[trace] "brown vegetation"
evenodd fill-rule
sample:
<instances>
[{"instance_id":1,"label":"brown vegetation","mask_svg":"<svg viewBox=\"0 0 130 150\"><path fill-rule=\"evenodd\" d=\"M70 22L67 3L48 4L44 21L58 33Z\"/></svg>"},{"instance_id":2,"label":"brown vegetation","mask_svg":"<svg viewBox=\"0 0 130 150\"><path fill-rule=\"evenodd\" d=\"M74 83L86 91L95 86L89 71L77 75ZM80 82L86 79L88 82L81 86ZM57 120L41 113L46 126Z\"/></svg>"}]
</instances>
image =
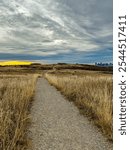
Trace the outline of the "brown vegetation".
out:
<instances>
[{"instance_id":1,"label":"brown vegetation","mask_svg":"<svg viewBox=\"0 0 130 150\"><path fill-rule=\"evenodd\" d=\"M103 74L100 72L83 71L85 72L80 73L80 71L61 71L55 72L57 71L53 72L48 72L45 76L49 82L62 92L70 101L73 101L83 114L89 116L94 122L111 141L112 139L112 75L108 74Z\"/></svg>"},{"instance_id":2,"label":"brown vegetation","mask_svg":"<svg viewBox=\"0 0 130 150\"><path fill-rule=\"evenodd\" d=\"M26 72L32 72L32 71L34 72L46 70L53 70L53 69L57 70L61 70L65 69L64 70L68 69L73 70L88 70L99 71L103 71L107 72L112 73L113 69L113 67L104 67L92 65L84 64L68 64L64 63L52 64L45 64L33 63L31 65L25 66L27 65L10 66L11 67L7 66L0 66L0 72L6 71L7 72L12 72L10 71L19 72L19 71Z\"/></svg>"},{"instance_id":3,"label":"brown vegetation","mask_svg":"<svg viewBox=\"0 0 130 150\"><path fill-rule=\"evenodd\" d=\"M14 67L15 66L9 67L0 67L0 150L23 150L28 148L30 143L27 137L27 128L30 121L29 112L30 106L34 92L36 79L38 75L36 74L42 74L47 72L46 77L49 81L51 83L57 87L69 100L74 102L78 107L83 114L89 116L101 129L111 140L112 138L112 73L112 68L98 68L98 73L95 69L94 66L82 65L59 64L51 65L43 65L37 64L37 67L35 64L27 67L20 66ZM94 71L85 71L87 70L92 70Z\"/></svg>"},{"instance_id":4,"label":"brown vegetation","mask_svg":"<svg viewBox=\"0 0 130 150\"><path fill-rule=\"evenodd\" d=\"M29 142L27 139L27 134L26 136L27 130L27 126L29 122L29 111L30 105L34 91L37 75L0 75L0 150L22 150L26 149L29 144Z\"/></svg>"}]
</instances>

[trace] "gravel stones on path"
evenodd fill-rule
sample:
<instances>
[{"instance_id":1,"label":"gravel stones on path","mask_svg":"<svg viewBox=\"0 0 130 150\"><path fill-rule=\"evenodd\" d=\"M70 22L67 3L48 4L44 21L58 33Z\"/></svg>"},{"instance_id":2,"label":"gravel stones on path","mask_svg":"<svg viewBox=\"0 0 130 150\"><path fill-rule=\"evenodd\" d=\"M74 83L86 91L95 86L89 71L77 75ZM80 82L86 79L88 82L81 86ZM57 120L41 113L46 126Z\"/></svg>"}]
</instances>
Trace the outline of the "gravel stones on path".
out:
<instances>
[{"instance_id":1,"label":"gravel stones on path","mask_svg":"<svg viewBox=\"0 0 130 150\"><path fill-rule=\"evenodd\" d=\"M78 110L74 104L66 100L65 99L55 88L48 83L48 81L43 78L39 78L37 82L36 88L35 99L33 103L32 110L31 109L32 124L29 130L29 136L31 137L33 145L33 150L112 150L112 143L107 141L103 135L98 131L97 127L90 123L90 121L86 118L84 116L80 115Z\"/></svg>"}]
</instances>

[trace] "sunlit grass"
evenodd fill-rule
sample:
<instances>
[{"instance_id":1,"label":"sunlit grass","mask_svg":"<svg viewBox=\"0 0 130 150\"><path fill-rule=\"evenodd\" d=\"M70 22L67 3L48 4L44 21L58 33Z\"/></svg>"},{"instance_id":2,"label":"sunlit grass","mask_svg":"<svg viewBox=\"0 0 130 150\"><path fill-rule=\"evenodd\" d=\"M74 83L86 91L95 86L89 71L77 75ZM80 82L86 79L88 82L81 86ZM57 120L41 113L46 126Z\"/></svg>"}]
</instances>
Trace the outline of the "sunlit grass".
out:
<instances>
[{"instance_id":1,"label":"sunlit grass","mask_svg":"<svg viewBox=\"0 0 130 150\"><path fill-rule=\"evenodd\" d=\"M0 66L12 66L15 65L13 66L20 65L31 65L32 63L33 62L20 61L2 61L4 62L0 62Z\"/></svg>"}]
</instances>

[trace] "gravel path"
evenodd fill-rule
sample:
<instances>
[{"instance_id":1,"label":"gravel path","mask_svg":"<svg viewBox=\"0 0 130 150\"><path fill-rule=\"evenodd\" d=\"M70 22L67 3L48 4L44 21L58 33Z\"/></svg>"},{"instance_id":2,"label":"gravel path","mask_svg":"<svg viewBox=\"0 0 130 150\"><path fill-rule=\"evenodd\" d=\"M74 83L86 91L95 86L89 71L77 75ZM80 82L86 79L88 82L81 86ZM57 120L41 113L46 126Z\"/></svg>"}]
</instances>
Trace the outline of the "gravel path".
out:
<instances>
[{"instance_id":1,"label":"gravel path","mask_svg":"<svg viewBox=\"0 0 130 150\"><path fill-rule=\"evenodd\" d=\"M43 78L39 78L37 84L35 99L34 103L33 103L31 115L32 115L32 125L30 129L29 134L31 137L34 145L33 150L112 150L112 144L106 141L105 139L95 126L92 125L86 118L81 115L80 115L78 110L74 105L73 103L69 102L53 87L44 79Z\"/></svg>"}]
</instances>

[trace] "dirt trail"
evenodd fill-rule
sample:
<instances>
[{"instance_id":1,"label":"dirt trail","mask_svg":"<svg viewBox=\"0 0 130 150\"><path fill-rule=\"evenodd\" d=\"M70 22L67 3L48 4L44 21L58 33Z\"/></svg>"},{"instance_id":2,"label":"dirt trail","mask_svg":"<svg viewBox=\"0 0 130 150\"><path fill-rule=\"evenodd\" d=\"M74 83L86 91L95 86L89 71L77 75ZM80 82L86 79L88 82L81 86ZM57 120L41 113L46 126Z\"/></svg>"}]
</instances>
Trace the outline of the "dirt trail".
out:
<instances>
[{"instance_id":1,"label":"dirt trail","mask_svg":"<svg viewBox=\"0 0 130 150\"><path fill-rule=\"evenodd\" d=\"M35 99L34 103L33 103L31 115L32 115L32 125L29 132L29 136L31 136L34 145L33 150L112 150L112 144L107 141L106 140L98 130L98 129L89 122L86 118L81 115L80 116L78 109L73 105L75 104L71 103L64 99L64 97L53 87L44 79L40 78L37 83Z\"/></svg>"}]
</instances>

